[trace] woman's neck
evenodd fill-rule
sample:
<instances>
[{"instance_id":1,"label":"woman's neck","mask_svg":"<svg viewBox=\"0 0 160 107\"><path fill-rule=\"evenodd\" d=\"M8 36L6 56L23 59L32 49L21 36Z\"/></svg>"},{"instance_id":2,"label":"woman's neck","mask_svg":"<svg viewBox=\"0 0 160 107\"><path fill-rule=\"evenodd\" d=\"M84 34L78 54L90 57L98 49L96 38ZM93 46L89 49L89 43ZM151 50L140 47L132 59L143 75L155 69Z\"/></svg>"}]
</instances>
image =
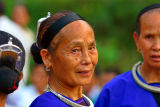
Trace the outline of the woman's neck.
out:
<instances>
[{"instance_id":1,"label":"woman's neck","mask_svg":"<svg viewBox=\"0 0 160 107\"><path fill-rule=\"evenodd\" d=\"M146 65L143 64L140 68L140 71L141 75L146 82L149 83L160 83L160 69L156 69L152 67L150 67Z\"/></svg>"},{"instance_id":2,"label":"woman's neck","mask_svg":"<svg viewBox=\"0 0 160 107\"><path fill-rule=\"evenodd\" d=\"M49 84L53 91L54 90L56 92L61 94L67 97L73 99L71 100L76 100L82 97L82 86L72 87L67 85L60 81L54 80L50 80L49 78Z\"/></svg>"},{"instance_id":3,"label":"woman's neck","mask_svg":"<svg viewBox=\"0 0 160 107\"><path fill-rule=\"evenodd\" d=\"M7 98L7 95L2 93L0 93L0 107L5 107L5 103Z\"/></svg>"}]
</instances>

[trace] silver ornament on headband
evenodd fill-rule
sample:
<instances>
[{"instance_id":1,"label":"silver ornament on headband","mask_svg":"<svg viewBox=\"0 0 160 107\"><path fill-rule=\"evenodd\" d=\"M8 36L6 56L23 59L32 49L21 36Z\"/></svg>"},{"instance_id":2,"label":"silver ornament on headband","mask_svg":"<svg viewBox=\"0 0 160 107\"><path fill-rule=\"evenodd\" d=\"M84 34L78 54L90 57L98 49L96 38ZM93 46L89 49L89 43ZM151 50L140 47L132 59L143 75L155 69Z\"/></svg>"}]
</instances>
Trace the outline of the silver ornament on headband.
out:
<instances>
[{"instance_id":1,"label":"silver ornament on headband","mask_svg":"<svg viewBox=\"0 0 160 107\"><path fill-rule=\"evenodd\" d=\"M52 13L48 12L46 17L43 17L38 20L37 25L37 38L38 36L39 28L41 23L52 15L50 14Z\"/></svg>"},{"instance_id":2,"label":"silver ornament on headband","mask_svg":"<svg viewBox=\"0 0 160 107\"><path fill-rule=\"evenodd\" d=\"M22 50L17 46L13 44L12 43L13 38L11 37L10 36L8 43L6 44L0 45L0 57L11 56L16 60L16 64L15 69L20 73L21 72L21 68L22 62L21 63L22 55Z\"/></svg>"},{"instance_id":3,"label":"silver ornament on headband","mask_svg":"<svg viewBox=\"0 0 160 107\"><path fill-rule=\"evenodd\" d=\"M48 18L52 15L51 14L49 11L47 14L47 18Z\"/></svg>"},{"instance_id":4,"label":"silver ornament on headband","mask_svg":"<svg viewBox=\"0 0 160 107\"><path fill-rule=\"evenodd\" d=\"M40 18L37 22L37 36L35 37L38 37L39 29L40 26L42 22L51 16L51 14L52 13L48 12L46 17L44 17ZM37 48L41 49L40 48L40 46L39 48L37 41L36 44Z\"/></svg>"}]
</instances>

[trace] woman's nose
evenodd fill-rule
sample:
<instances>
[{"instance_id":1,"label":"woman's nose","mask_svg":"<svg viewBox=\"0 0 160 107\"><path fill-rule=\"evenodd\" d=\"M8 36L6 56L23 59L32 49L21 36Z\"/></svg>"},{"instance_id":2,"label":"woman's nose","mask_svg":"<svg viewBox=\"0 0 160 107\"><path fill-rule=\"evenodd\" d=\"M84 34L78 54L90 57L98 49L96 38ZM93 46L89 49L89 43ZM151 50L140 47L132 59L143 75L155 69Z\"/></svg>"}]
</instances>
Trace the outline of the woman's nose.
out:
<instances>
[{"instance_id":1,"label":"woman's nose","mask_svg":"<svg viewBox=\"0 0 160 107\"><path fill-rule=\"evenodd\" d=\"M153 45L153 48L154 50L159 51L160 49L160 38L156 40L155 41Z\"/></svg>"},{"instance_id":2,"label":"woman's nose","mask_svg":"<svg viewBox=\"0 0 160 107\"><path fill-rule=\"evenodd\" d=\"M88 51L86 52L84 52L82 56L82 62L80 62L84 65L88 65L91 64L91 58Z\"/></svg>"}]
</instances>

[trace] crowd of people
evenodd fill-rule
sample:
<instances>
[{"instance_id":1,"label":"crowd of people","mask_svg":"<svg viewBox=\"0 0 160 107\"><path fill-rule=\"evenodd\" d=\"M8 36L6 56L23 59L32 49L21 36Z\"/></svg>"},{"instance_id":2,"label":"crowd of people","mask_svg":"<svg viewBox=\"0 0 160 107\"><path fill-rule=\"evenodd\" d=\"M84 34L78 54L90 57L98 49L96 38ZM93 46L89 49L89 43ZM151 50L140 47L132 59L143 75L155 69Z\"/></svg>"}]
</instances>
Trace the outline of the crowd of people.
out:
<instances>
[{"instance_id":1,"label":"crowd of people","mask_svg":"<svg viewBox=\"0 0 160 107\"><path fill-rule=\"evenodd\" d=\"M154 4L147 6L140 11L137 17L136 24L136 28L133 34L133 38L137 47L137 51L142 55L144 61L140 61L133 66L132 70L119 74L122 72L116 67L108 67L102 71L97 65L98 61L98 52L96 46L95 36L93 27L83 17L76 13L68 10L58 12L52 15L50 13L45 17L39 19L37 24L36 41L33 31L28 26L30 16L26 6L21 4L15 5L12 12L11 19L5 15L5 4L0 0L0 84L1 82L0 91L0 107L95 107L160 107L160 4ZM31 70L29 67L32 57L35 63ZM29 85L26 84L30 81Z\"/></svg>"}]
</instances>

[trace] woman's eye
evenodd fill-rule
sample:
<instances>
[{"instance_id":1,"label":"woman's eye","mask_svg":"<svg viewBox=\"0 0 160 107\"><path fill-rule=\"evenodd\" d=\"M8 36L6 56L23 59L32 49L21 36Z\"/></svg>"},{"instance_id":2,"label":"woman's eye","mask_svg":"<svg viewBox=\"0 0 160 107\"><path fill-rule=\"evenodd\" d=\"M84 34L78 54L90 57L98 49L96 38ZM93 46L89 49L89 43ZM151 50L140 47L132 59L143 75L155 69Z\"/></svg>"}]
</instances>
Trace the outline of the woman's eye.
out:
<instances>
[{"instance_id":1,"label":"woman's eye","mask_svg":"<svg viewBox=\"0 0 160 107\"><path fill-rule=\"evenodd\" d=\"M152 35L146 35L145 39L146 38L147 39L151 39L152 37Z\"/></svg>"},{"instance_id":2,"label":"woman's eye","mask_svg":"<svg viewBox=\"0 0 160 107\"><path fill-rule=\"evenodd\" d=\"M90 45L89 50L94 50L95 48L95 46L91 46Z\"/></svg>"},{"instance_id":3,"label":"woman's eye","mask_svg":"<svg viewBox=\"0 0 160 107\"><path fill-rule=\"evenodd\" d=\"M73 54L74 53L78 52L78 49L72 49Z\"/></svg>"}]
</instances>

